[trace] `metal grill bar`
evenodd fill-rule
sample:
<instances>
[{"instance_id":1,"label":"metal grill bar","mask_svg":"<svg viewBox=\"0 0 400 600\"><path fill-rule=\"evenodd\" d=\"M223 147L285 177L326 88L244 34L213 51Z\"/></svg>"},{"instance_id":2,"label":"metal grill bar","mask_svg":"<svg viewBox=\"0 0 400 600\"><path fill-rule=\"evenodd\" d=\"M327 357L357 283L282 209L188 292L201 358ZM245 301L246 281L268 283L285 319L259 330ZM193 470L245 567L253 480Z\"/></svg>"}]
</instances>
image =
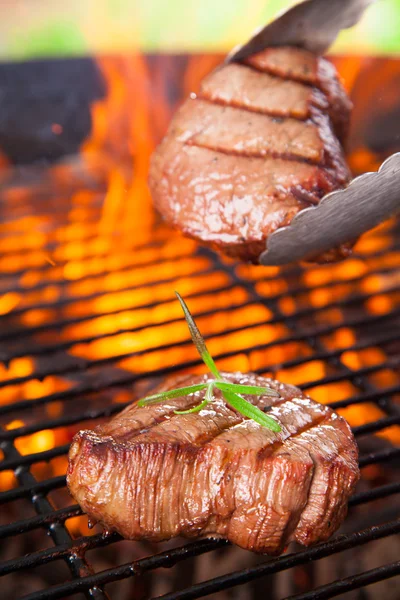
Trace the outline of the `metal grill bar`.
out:
<instances>
[{"instance_id":1,"label":"metal grill bar","mask_svg":"<svg viewBox=\"0 0 400 600\"><path fill-rule=\"evenodd\" d=\"M49 369L32 373L32 374L13 378L8 380L0 381L0 388L11 385L18 385L35 378L40 380L52 375L64 375L89 369L102 366L146 353L147 354L169 348L169 345L152 348L148 350L129 352L100 359L93 360L79 359L73 359L71 365L64 365L57 368ZM345 328L356 327L360 326L366 323L379 323L389 318L388 314L384 314L368 319L367 318L344 321L340 326L334 325L316 328L316 331L299 334L294 334L285 338L278 339L262 346L263 349L296 341L305 341L309 340L311 335L315 337L329 334L341 327ZM231 329L224 332L216 332L212 337L214 338L249 329L254 328L254 323ZM176 372L176 367L172 368L157 369L157 371L148 371L146 376L160 374L164 375L171 372ZM179 370L201 364L199 360L181 363ZM390 312L391 319L400 315L400 309ZM233 353L221 353L214 358L225 358ZM182 347L189 343L185 341L174 345L174 347ZM287 325L288 317L280 317L281 321L285 320ZM275 323L275 320L271 320L270 323ZM234 350L233 355L238 353ZM253 347L252 350L258 347Z\"/></svg>"},{"instance_id":2,"label":"metal grill bar","mask_svg":"<svg viewBox=\"0 0 400 600\"><path fill-rule=\"evenodd\" d=\"M67 326L78 324L107 316L116 315L126 311L133 312L137 310L155 308L167 304L167 299L159 302L154 302L143 305L135 306L133 309L121 308L116 309L94 314L92 313L85 315L52 321L51 324L47 323L42 324L32 327L17 329L13 329L0 334L0 341L4 341L10 339L15 339L43 332L52 329L59 330ZM211 291L203 291L185 294L188 299L201 297L205 297L223 292L231 291L235 287L233 283L225 286L216 287ZM176 318L163 321L163 324L173 324L182 320L179 316ZM197 314L201 317L211 315L215 311L205 311ZM137 328L132 328L132 332L140 331L146 327L146 324ZM239 305L233 305L227 308L234 308Z\"/></svg>"},{"instance_id":3,"label":"metal grill bar","mask_svg":"<svg viewBox=\"0 0 400 600\"><path fill-rule=\"evenodd\" d=\"M8 355L4 353L0 352L1 360L7 363L14 359L28 355L34 357L69 349L79 344L85 344L102 339L105 339L127 333L136 333L145 329L151 329L160 325L158 323L153 325L143 325L139 327L131 328L121 328L114 331L67 341L56 344L43 345L39 348L32 346ZM232 304L231 306L218 310L219 313L224 313L241 307L241 304ZM197 318L215 314L215 310L198 313ZM160 351L160 349L168 349L172 346L169 344L163 348L159 346L151 350L154 352ZM177 318L169 320L168 324L183 322L181 318ZM187 340L182 342L174 344L174 347L178 347L188 344ZM146 354L150 350L145 350L141 352ZM167 325L164 321L163 325Z\"/></svg>"},{"instance_id":4,"label":"metal grill bar","mask_svg":"<svg viewBox=\"0 0 400 600\"><path fill-rule=\"evenodd\" d=\"M391 448L363 456L360 457L359 464L361 468L374 463L384 462L388 460L392 460L400 457L400 447L398 448Z\"/></svg>"},{"instance_id":5,"label":"metal grill bar","mask_svg":"<svg viewBox=\"0 0 400 600\"><path fill-rule=\"evenodd\" d=\"M147 329L151 330L152 327L157 327L157 324L154 325L142 326L135 328L122 328L109 332L66 341L58 344L43 344L39 347L34 345L29 346L29 344L17 351L7 354L3 351L0 351L0 358L3 362L8 363L17 358L23 357L28 355L32 357L42 356L47 354L69 349L79 344L84 344L126 333L133 333ZM298 312L290 317L297 319L302 317L345 305L346 303L335 302L316 309L306 309ZM258 324L254 323L248 326L244 325L239 328L231 329L220 333L216 332L212 337L218 337L222 335L227 335L236 331L256 326ZM240 306L235 304L231 306L217 311L221 313L229 312ZM157 352L164 349L168 349L171 345L159 346L150 351ZM269 321L273 323L283 322L286 318L282 317ZM370 295L370 299L381 294L381 291ZM174 344L178 347L188 343L186 342ZM390 293L398 290L392 289L386 291ZM179 322L183 319L176 319L171 322ZM201 313L197 317L208 316ZM343 323L342 327L348 326ZM354 299L355 303L359 299ZM392 313L391 316L397 316ZM209 315L211 311L207 311Z\"/></svg>"},{"instance_id":6,"label":"metal grill bar","mask_svg":"<svg viewBox=\"0 0 400 600\"><path fill-rule=\"evenodd\" d=\"M312 361L327 360L339 357L346 352L355 352L375 346L385 345L398 340L398 336L397 332L390 332L382 336L378 336L373 339L355 343L346 347L333 350L327 350L323 352L316 352L309 356L304 356L279 363L279 365L271 365L270 370L277 368L284 369L303 364ZM261 344L250 347L248 351L260 350L268 348L277 343L287 343L281 339L267 344ZM195 318L197 319L209 316L215 314L215 310L209 310L196 313ZM215 293L230 291L236 287L232 284L230 285L215 289ZM113 312L103 313L99 314L97 318L119 313L126 312L126 307ZM147 325L129 329L129 333L136 333L149 328ZM187 294L188 298L206 297L209 293L201 293ZM177 318L169 320L163 323L168 325L181 322L181 318ZM68 325L79 323L81 318L68 320ZM4 407L0 407L0 412L14 407L13 403ZM126 331L120 329L113 332L111 335L118 335ZM219 313L229 312L228 308L217 309ZM240 307L240 304L232 304L229 309L234 309ZM73 343L80 344L85 340L81 338ZM35 399L35 402L42 401L44 397ZM28 400L25 404L31 406L32 401ZM151 307L154 307L158 304L154 303ZM227 356L227 354L221 355L218 356ZM21 406L21 401L17 406ZM150 307L148 304L146 308Z\"/></svg>"},{"instance_id":7,"label":"metal grill bar","mask_svg":"<svg viewBox=\"0 0 400 600\"><path fill-rule=\"evenodd\" d=\"M19 460L17 459L9 459L3 460L0 464L0 471L11 470L18 468L20 466L29 466L38 462L44 461L48 461L56 457L67 454L70 444L66 444L64 445L55 447L50 450L22 456Z\"/></svg>"},{"instance_id":8,"label":"metal grill bar","mask_svg":"<svg viewBox=\"0 0 400 600\"><path fill-rule=\"evenodd\" d=\"M179 275L176 276L126 287L122 287L117 290L109 291L104 291L94 292L90 294L74 295L72 302L81 302L90 300L94 300L108 293L109 294L117 292L132 292L149 288L151 288L157 285L168 285L176 282ZM44 302L13 309L13 317L20 317L26 313L34 310L59 309L72 303L70 298L64 298L54 301ZM204 276L212 275L213 271L209 268L181 275L190 279L195 277L196 280ZM71 284L76 283L73 281L68 282ZM146 305L139 307L142 308L146 308ZM26 290L19 290L25 292L26 294Z\"/></svg>"},{"instance_id":9,"label":"metal grill bar","mask_svg":"<svg viewBox=\"0 0 400 600\"><path fill-rule=\"evenodd\" d=\"M349 506L353 506L371 501L376 499L380 499L393 494L400 493L400 483L392 483L394 484L389 484L363 492L354 495L349 501Z\"/></svg>"},{"instance_id":10,"label":"metal grill bar","mask_svg":"<svg viewBox=\"0 0 400 600\"><path fill-rule=\"evenodd\" d=\"M146 571L162 567L167 568L172 566L182 561L208 552L227 545L227 542L223 540L201 540L199 542L157 554L111 570L88 577L100 577L101 582L94 583L94 588L99 585L103 586L106 583L134 575L139 575ZM65 592L69 595L78 591L84 591L87 587L92 588L93 587L89 582L88 578L85 580L81 578L79 586L73 590L69 591L69 585L76 582L69 582L60 586L55 586L32 595L32 598L39 598L43 600L46 598L63 598L64 589L61 591L56 588L65 588ZM25 597L25 600L31 598L31 594ZM52 590L53 595L45 595L51 593Z\"/></svg>"},{"instance_id":11,"label":"metal grill bar","mask_svg":"<svg viewBox=\"0 0 400 600\"><path fill-rule=\"evenodd\" d=\"M123 385L129 385L141 379L145 379L149 378L153 375L161 374L163 375L170 371L164 370L149 371L145 374L131 374L117 375L111 380L98 383L92 383L78 386L70 390L66 390L43 396L33 399L25 400L2 406L0 406L0 415L28 409L31 410L33 405L37 406L57 401L63 401L80 397L89 393L98 393L111 387ZM330 358L334 358L346 351L351 351L366 348L371 346L374 342L369 342L362 344L356 344L348 348L344 348L339 351L334 351L307 356L270 366L268 370L259 368L256 372L263 373L289 367L307 363L311 361ZM377 399L376 393L373 392L367 395L335 402L331 404L332 407L339 408L354 404L373 400ZM379 394L383 397L393 395L400 392L400 386L394 386L386 389L379 390ZM387 343L398 340L397 333L375 340L376 345L382 343ZM267 344L252 346L248 351L261 350L275 345L275 341ZM182 364L182 369L199 365L202 362L196 359ZM220 353L215 358L224 358L236 355L237 351Z\"/></svg>"},{"instance_id":12,"label":"metal grill bar","mask_svg":"<svg viewBox=\"0 0 400 600\"><path fill-rule=\"evenodd\" d=\"M352 428L354 435L359 436L374 433L381 430L393 425L400 424L400 416L390 416L392 417L387 417L370 423Z\"/></svg>"},{"instance_id":13,"label":"metal grill bar","mask_svg":"<svg viewBox=\"0 0 400 600\"><path fill-rule=\"evenodd\" d=\"M146 250L160 247L171 234L165 229L160 229L160 231L154 233L155 239L144 244L135 244L134 242L129 245L129 250L135 249L137 251ZM29 257L31 253L39 250L36 246L23 248L20 241L18 245L18 252L14 249L8 250L2 250L2 256L8 256L20 258ZM81 242L90 243L91 241L103 239L97 235L91 235L73 237L69 238L65 244L70 244L76 242ZM400 244L394 243L389 250L379 250L374 253L374 259L379 257L399 250ZM54 249L59 247L59 243L55 241L40 246L40 251L46 253L51 253ZM50 269L49 263L44 261L38 265L27 266L30 270L45 272ZM92 254L89 252L83 256L79 258L80 262L104 256L101 252L96 252ZM26 273L26 269L22 270L15 270L11 272L13 276L21 276ZM364 256L354 253L353 259L364 259ZM292 271L292 267L285 270L285 276L288 277ZM0 274L0 280L7 277L9 273ZM56 267L66 264L62 261L56 263ZM105 242L110 241L104 237ZM25 236L21 236L21 242ZM53 205L50 210L53 210ZM81 278L76 281L81 281ZM344 283L348 280L343 280Z\"/></svg>"},{"instance_id":14,"label":"metal grill bar","mask_svg":"<svg viewBox=\"0 0 400 600\"><path fill-rule=\"evenodd\" d=\"M70 543L72 539L69 533L62 523L56 521L47 523L46 528L55 544ZM74 578L80 578L82 575L87 576L93 573L85 559L76 555L70 554L68 558L67 563L72 573ZM53 508L49 501L40 492L36 491L31 497L31 502L34 508L39 515L52 516ZM16 476L19 482L26 487L34 488L39 486L35 478L29 471L27 467L19 467L16 472ZM92 587L94 588L85 590L87 598L94 600L105 600L109 597L98 587ZM13 458L17 458L19 453L13 445L9 443L4 443L1 447L6 457Z\"/></svg>"},{"instance_id":15,"label":"metal grill bar","mask_svg":"<svg viewBox=\"0 0 400 600\"><path fill-rule=\"evenodd\" d=\"M2 255L21 258L29 258L32 252L41 251L47 253L51 253L54 249L71 244L84 242L86 246L90 246L91 241L103 240L108 243L110 238L101 234L98 229L98 219L85 219L85 227L87 231L81 232L77 235L71 235L71 231L68 230L67 240L61 241L52 232L48 232L46 236L46 241L38 248L37 244L26 245L26 240L25 231L20 235L14 235L12 239L14 242L11 249L3 246ZM135 240L129 240L128 250L136 249L138 250L152 248L158 243L163 242L170 237L170 231L161 225L156 228L152 233L152 239L143 244L143 242L135 243ZM49 203L44 209L41 218L45 217L47 211L57 216L57 222L62 221L63 217L66 217L65 221L68 223L68 212L59 211L57 207L53 203ZM378 257L398 249L398 244L393 243L390 249L379 249L374 253L374 257ZM7 233L10 235L10 225L16 220L15 208L10 215L10 220L6 225L8 229ZM84 260L93 256L98 256L98 253L91 255L88 251L80 260ZM364 259L364 256L354 253L352 257ZM37 211L39 201L36 197L35 202L35 208ZM101 208L101 204L99 201L98 205L97 217ZM43 261L41 265L47 267L48 263ZM376 240L383 237L377 235ZM65 223L66 231L69 226ZM0 229L0 234L2 237L6 234L2 234ZM17 270L16 274L21 274ZM35 265L35 268L40 265Z\"/></svg>"},{"instance_id":16,"label":"metal grill bar","mask_svg":"<svg viewBox=\"0 0 400 600\"><path fill-rule=\"evenodd\" d=\"M373 569L358 575L355 575L317 588L311 592L307 593L292 595L285 600L322 600L338 596L340 594L372 584L395 576L400 574L400 561L394 563Z\"/></svg>"},{"instance_id":17,"label":"metal grill bar","mask_svg":"<svg viewBox=\"0 0 400 600\"><path fill-rule=\"evenodd\" d=\"M122 274L132 271L133 266L138 267L137 271L146 270L153 267L159 267L171 263L171 260L182 259L193 260L193 253L188 253L186 254L180 254L176 256L169 256L164 258L160 257L158 259L142 263L136 259L129 264L127 264L117 269L105 269L102 271L92 274L87 275L78 279L70 279L62 278L55 280L42 281L31 287L26 287L22 285L7 289L11 293L35 293L43 290L54 284L61 287L73 284L85 283L88 281L104 278L111 274ZM27 271L26 270L20 272L21 277ZM13 277L16 275L13 271Z\"/></svg>"},{"instance_id":18,"label":"metal grill bar","mask_svg":"<svg viewBox=\"0 0 400 600\"><path fill-rule=\"evenodd\" d=\"M129 247L131 249L133 248L138 250L156 247L161 245L170 234L167 230L160 228L159 230L154 232L154 236L152 236L152 240L149 240L144 243L135 244L133 239ZM98 231L98 220L94 220L92 223L97 232L94 234L92 233L68 237L64 245L76 242L83 242L87 243L99 239ZM18 252L14 248L10 250L2 250L2 256L21 256L28 255L39 248L34 245L24 247L22 244L18 243ZM51 252L55 247L59 247L59 241L55 238L54 240L46 243L40 246L40 250L47 252ZM53 203L46 208L52 213L56 208ZM24 235L16 236L24 240ZM90 230L90 223L85 222L85 225L89 225ZM104 201L104 196L102 196L102 201ZM47 266L49 263L43 263ZM103 238L108 241L107 237ZM96 254L91 256L98 256Z\"/></svg>"},{"instance_id":19,"label":"metal grill bar","mask_svg":"<svg viewBox=\"0 0 400 600\"><path fill-rule=\"evenodd\" d=\"M45 429L54 429L90 420L94 420L103 417L111 416L120 411L130 403L121 403L112 405L100 410L92 410L86 411L77 415L70 416L66 416L46 421L42 421L38 424L35 424L12 429L1 434L0 441L6 440L11 441L23 436L29 435Z\"/></svg>"},{"instance_id":20,"label":"metal grill bar","mask_svg":"<svg viewBox=\"0 0 400 600\"><path fill-rule=\"evenodd\" d=\"M76 552L80 552L84 553L91 549L104 547L121 540L121 537L117 534L106 535L98 534L74 540L73 544L69 543L59 544L54 548L50 548L32 553L23 557L2 562L0 566L0 576L1 576L24 569L35 567L60 559L68 559L71 553Z\"/></svg>"},{"instance_id":21,"label":"metal grill bar","mask_svg":"<svg viewBox=\"0 0 400 600\"><path fill-rule=\"evenodd\" d=\"M58 476L41 482L27 483L20 487L1 492L0 497L0 504L2 504L22 498L27 498L35 495L48 493L48 492L65 486L65 476Z\"/></svg>"},{"instance_id":22,"label":"metal grill bar","mask_svg":"<svg viewBox=\"0 0 400 600\"><path fill-rule=\"evenodd\" d=\"M46 288L50 285L79 285L93 279L100 279L112 274L120 274L126 271L132 271L134 267L140 267L139 271L154 266L161 266L165 263L169 263L174 259L193 259L193 254L183 254L161 257L157 260L146 263L142 263L135 258L135 262L123 266L118 269L110 269L87 275L77 279L68 279L62 278L54 280L42 281L32 286L19 286L15 288L7 288L7 291L14 293L35 293ZM382 267L381 269L368 271L362 275L343 279L338 278L324 283L322 287L329 289L338 286L348 286L356 284L364 280L371 274L388 275L396 273L396 267ZM319 284L307 286L297 284L294 288L288 285L288 289L274 296L274 299L279 299L284 297L289 294L295 296L311 292L320 288ZM295 277L299 272L297 268L293 267L285 271L285 281L289 284ZM14 310L12 314L19 315L18 311L35 310L42 307L44 305L32 305L32 306ZM20 272L13 272L11 276L22 276L27 273L25 269ZM274 276L266 276L260 281L265 282L274 280ZM74 298L66 299L67 304L74 302ZM82 296L82 299L93 299L93 296ZM125 288L121 287L121 291L130 291L130 287ZM6 273L2 275L10 280L10 274ZM143 287L151 285L151 282L146 282ZM47 325L48 328L54 327L53 323ZM50 266L46 263L46 269L50 271ZM103 291L102 294L109 293L113 293L110 291ZM62 266L57 263L57 267ZM36 274L37 269L33 269ZM160 305L164 304L161 300ZM155 283L162 283L158 281Z\"/></svg>"},{"instance_id":23,"label":"metal grill bar","mask_svg":"<svg viewBox=\"0 0 400 600\"><path fill-rule=\"evenodd\" d=\"M43 289L52 282L64 285L64 283L81 283L91 279L96 279L112 273L117 273L124 272L129 266L128 264L118 268L91 273L72 280L58 279L40 282L32 286L28 286L24 291L37 291ZM365 279L372 272L367 270L362 276L351 278L337 279L333 279L332 283L327 282L323 285L330 287L337 285L355 282L358 280ZM176 258L190 257L190 254L182 255L178 248L175 253L165 257L161 256L158 265ZM22 276L31 271L26 269L18 271L14 270L9 272L6 270L0 277L0 282L2 278L10 279L10 276ZM287 267L284 272L286 281L289 282L294 275L299 272L298 267ZM160 242L139 247L131 246L138 252L143 251L147 252L160 246ZM49 263L45 262L42 268L33 264L30 268L32 272L39 272L43 269L51 271ZM99 258L104 255L100 254L89 254L79 258L80 263L93 258L94 257ZM147 265L140 262L140 254L135 262L130 264L130 268L137 267L141 269ZM382 266L377 270L372 271L383 274L391 272L393 268ZM375 259L382 255L388 256L388 251L383 251L375 253ZM273 276L265 276L262 281L266 281L273 280ZM56 268L61 267L65 263L61 262L55 265ZM9 291L22 291L19 287ZM397 249L395 245L390 252L395 252ZM373 269L373 265L368 265L369 269ZM19 257L12 251L13 256Z\"/></svg>"},{"instance_id":24,"label":"metal grill bar","mask_svg":"<svg viewBox=\"0 0 400 600\"><path fill-rule=\"evenodd\" d=\"M141 246L136 246L132 245L129 249L135 249L134 259L122 267L114 269L104 269L93 274L89 274L83 277L73 280L60 278L47 280L45 279L46 273L50 273L56 267L60 269L69 264L69 260L56 261L55 267L45 261L42 265L28 267L28 269L14 270L10 273L6 271L0 273L0 280L5 279L22 277L31 271L37 273L42 273L44 276L44 280L32 286L18 286L8 290L12 292L22 292L20 291L36 292L44 289L50 285L50 282L62 285L76 283L84 282L93 278L103 277L111 273L123 273L137 267L146 268L153 266L157 266L176 258L183 259L192 257L192 253L181 253L177 247L176 252L166 257L161 256L156 260L140 260L140 252L141 250L148 254L149 250L156 250L162 248L162 240L153 244L145 244ZM85 262L94 259L107 258L108 254L106 251L102 252L96 252L85 254L85 256L79 259L79 262ZM58 245L54 244L52 248L41 248L40 251L56 249ZM16 252L10 251L9 254L15 259ZM32 250L28 250L27 254L28 258ZM114 259L118 254L116 253L112 255ZM18 256L24 253L18 252ZM1 255L6 256L7 252ZM120 256L125 257L126 253ZM94 239L99 240L96 236Z\"/></svg>"},{"instance_id":25,"label":"metal grill bar","mask_svg":"<svg viewBox=\"0 0 400 600\"><path fill-rule=\"evenodd\" d=\"M335 308L342 308L357 303L366 298L370 299L382 295L382 289L369 294L368 296L355 294L343 300L331 302L319 307L312 307L301 309L290 315L279 314L268 322L272 323L287 322L288 319L299 319L310 315L314 315ZM32 347L13 354L7 355L2 353L1 360L7 362L20 356L24 356L28 353L33 356L44 354L56 350L69 348L78 343L87 343L103 337L107 337L125 332L130 333L143 329L143 325L140 329L127 328L117 332L107 333L100 336L89 336L85 338L63 342L56 346L52 344L47 347L43 345L39 348ZM38 310L50 308L57 309L68 304L71 300L66 297L51 303L44 303L13 310L13 316L19 316L29 310ZM117 290L120 292L133 291L156 285L175 282L177 278L170 278L155 281L141 285L131 286ZM259 296L256 302L267 305L288 296L296 295L291 290L266 298ZM104 295L105 291L79 296L74 296L73 301L81 301L92 300ZM356 321L340 324L343 327L362 325L366 319L369 323L371 317L365 318L360 322ZM211 275L215 270L208 268L197 273L197 277ZM385 294L400 292L400 285L384 289ZM135 306L135 310L153 308L155 303ZM399 314L396 310L385 316L394 317ZM228 312L232 307L219 309L223 312ZM232 332L230 330L219 335L226 335ZM92 318L98 318L103 315L92 315ZM185 276L190 278L194 276L193 273ZM321 335L317 330L315 335ZM377 315L378 318L385 315ZM160 302L155 305L160 306ZM157 325L147 325L151 327Z\"/></svg>"},{"instance_id":26,"label":"metal grill bar","mask_svg":"<svg viewBox=\"0 0 400 600\"><path fill-rule=\"evenodd\" d=\"M63 509L55 510L48 514L33 517L16 522L0 526L0 539L3 539L9 536L24 533L43 526L56 522L63 523L69 518L82 515L83 513L78 505L74 505Z\"/></svg>"},{"instance_id":27,"label":"metal grill bar","mask_svg":"<svg viewBox=\"0 0 400 600\"><path fill-rule=\"evenodd\" d=\"M394 395L400 393L400 385L396 385L391 387L380 390L365 393L358 396L354 396L350 398L338 401L333 402L329 405L335 410L352 405L359 404L366 402L373 402L378 401L382 399L389 398Z\"/></svg>"},{"instance_id":28,"label":"metal grill bar","mask_svg":"<svg viewBox=\"0 0 400 600\"><path fill-rule=\"evenodd\" d=\"M91 393L99 393L115 386L129 385L133 383L138 379L138 375L133 375L129 373L125 375L116 377L104 382L100 383L91 382L90 384L79 385L70 390L65 390L37 398L20 401L8 405L0 406L0 415L3 415L12 412L32 409L32 406L39 406L52 402L70 400ZM101 381L101 376L98 377Z\"/></svg>"},{"instance_id":29,"label":"metal grill bar","mask_svg":"<svg viewBox=\"0 0 400 600\"><path fill-rule=\"evenodd\" d=\"M302 389L307 389L338 382L346 380L349 380L353 382L361 377L384 370L396 368L400 362L398 359L387 359L384 363L352 370L348 373L340 372L336 374L326 376L317 380L304 382L298 386Z\"/></svg>"},{"instance_id":30,"label":"metal grill bar","mask_svg":"<svg viewBox=\"0 0 400 600\"><path fill-rule=\"evenodd\" d=\"M271 366L271 370L278 369L287 369L296 366L302 365L312 361L332 360L339 357L343 354L349 352L357 352L369 348L382 346L398 340L398 333L389 333L382 336L378 336L371 340L367 340L363 342L358 342L343 348L332 350L327 350L322 352L316 352L309 356L305 356L288 360ZM249 351L254 350L251 347Z\"/></svg>"},{"instance_id":31,"label":"metal grill bar","mask_svg":"<svg viewBox=\"0 0 400 600\"><path fill-rule=\"evenodd\" d=\"M318 560L342 551L362 545L400 532L400 519L380 526L370 528L353 534L340 536L333 541L320 544L301 552L284 556L245 570L238 571L191 586L180 592L159 596L164 600L190 600L197 598L248 582L259 577L285 570L298 565L304 564L311 560ZM149 558L133 562L114 569L110 569L99 573L53 587L24 597L24 600L54 600L66 597L80 591L131 576L161 566L170 566L187 557L183 546L180 555L171 561L170 552L162 553ZM219 544L219 542L211 542L211 547L203 551L208 551L215 548L214 544ZM163 564L163 559L167 561Z\"/></svg>"}]
</instances>

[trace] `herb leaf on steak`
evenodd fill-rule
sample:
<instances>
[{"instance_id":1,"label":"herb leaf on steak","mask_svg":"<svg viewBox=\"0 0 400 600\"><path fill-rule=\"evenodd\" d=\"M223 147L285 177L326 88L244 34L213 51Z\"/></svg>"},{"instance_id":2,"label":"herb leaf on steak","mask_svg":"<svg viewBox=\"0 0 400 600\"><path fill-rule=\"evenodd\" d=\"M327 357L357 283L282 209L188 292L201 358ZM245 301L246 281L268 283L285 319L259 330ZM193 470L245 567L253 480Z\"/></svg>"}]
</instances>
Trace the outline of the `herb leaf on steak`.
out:
<instances>
[{"instance_id":1,"label":"herb leaf on steak","mask_svg":"<svg viewBox=\"0 0 400 600\"><path fill-rule=\"evenodd\" d=\"M260 396L267 395L279 397L278 393L273 389L263 386L249 386L224 381L212 357L187 305L179 293L175 292L180 303L193 341L203 361L210 371L217 378L207 383L167 390L147 397L138 402L139 407L164 401L170 399L193 394L208 388L204 398L198 405L182 411L173 411L177 414L187 414L199 412L206 407L208 403L213 401L213 387L219 388L227 404L242 415L253 420L260 425L266 427L275 432L280 432L281 428L276 420L266 415L256 406L247 401L241 394Z\"/></svg>"}]
</instances>

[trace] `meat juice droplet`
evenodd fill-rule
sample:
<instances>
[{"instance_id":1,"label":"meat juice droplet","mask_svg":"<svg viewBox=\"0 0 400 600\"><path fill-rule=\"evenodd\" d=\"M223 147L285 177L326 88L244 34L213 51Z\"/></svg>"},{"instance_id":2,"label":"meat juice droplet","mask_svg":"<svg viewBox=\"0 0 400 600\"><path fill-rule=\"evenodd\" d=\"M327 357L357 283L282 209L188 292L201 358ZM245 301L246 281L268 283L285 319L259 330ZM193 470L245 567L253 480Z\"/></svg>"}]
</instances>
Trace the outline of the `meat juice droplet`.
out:
<instances>
[{"instance_id":1,"label":"meat juice droplet","mask_svg":"<svg viewBox=\"0 0 400 600\"><path fill-rule=\"evenodd\" d=\"M96 525L96 521L92 520L89 516L88 519L88 528L91 529Z\"/></svg>"}]
</instances>

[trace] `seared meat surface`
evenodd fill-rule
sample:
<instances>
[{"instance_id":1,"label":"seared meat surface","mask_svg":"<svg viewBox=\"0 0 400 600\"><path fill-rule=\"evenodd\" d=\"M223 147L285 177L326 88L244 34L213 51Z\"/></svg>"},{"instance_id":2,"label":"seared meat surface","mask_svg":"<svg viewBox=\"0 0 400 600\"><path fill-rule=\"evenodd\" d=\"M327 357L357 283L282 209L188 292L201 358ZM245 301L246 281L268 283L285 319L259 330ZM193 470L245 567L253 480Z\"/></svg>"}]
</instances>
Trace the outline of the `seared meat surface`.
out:
<instances>
[{"instance_id":1,"label":"seared meat surface","mask_svg":"<svg viewBox=\"0 0 400 600\"><path fill-rule=\"evenodd\" d=\"M344 187L351 178L341 145L346 135L351 105L331 63L303 49L281 47L269 49L248 59L242 64L228 64L213 72L202 83L199 94L188 99L177 112L164 139L152 157L149 182L155 205L167 220L187 234L239 258L256 262L264 249L268 235L278 228L289 224L295 214L311 204L316 204L328 192ZM349 246L344 246L319 258L333 260L348 255Z\"/></svg>"},{"instance_id":2,"label":"seared meat surface","mask_svg":"<svg viewBox=\"0 0 400 600\"><path fill-rule=\"evenodd\" d=\"M215 401L197 414L176 415L173 411L187 409L199 403L205 391L139 408L135 402L106 424L77 434L70 449L67 479L69 490L90 518L130 539L166 540L179 535L187 537L223 537L244 548L262 553L277 554L292 540L308 545L327 538L339 527L347 512L347 503L359 478L357 447L347 422L330 409L311 400L295 387L254 375L223 374L224 379L238 383L271 387L279 393L279 398L268 396L245 396L281 424L281 432L275 433L242 416L225 404L219 391L215 389ZM169 380L157 391L206 382L209 376L180 376Z\"/></svg>"}]
</instances>

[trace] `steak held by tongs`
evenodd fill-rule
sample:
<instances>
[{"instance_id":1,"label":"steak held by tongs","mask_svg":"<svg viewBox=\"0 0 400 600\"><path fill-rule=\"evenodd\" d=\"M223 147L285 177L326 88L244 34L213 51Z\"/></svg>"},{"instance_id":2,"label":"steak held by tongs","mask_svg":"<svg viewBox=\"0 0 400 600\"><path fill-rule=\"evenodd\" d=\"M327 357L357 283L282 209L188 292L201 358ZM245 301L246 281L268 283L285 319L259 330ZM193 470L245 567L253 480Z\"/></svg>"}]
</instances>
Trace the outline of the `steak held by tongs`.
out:
<instances>
[{"instance_id":1,"label":"steak held by tongs","mask_svg":"<svg viewBox=\"0 0 400 600\"><path fill-rule=\"evenodd\" d=\"M268 49L236 63L228 63L210 74L202 83L198 95L189 97L176 114L164 139L152 157L150 176L150 186L156 207L167 220L187 234L222 250L232 256L256 262L265 247L268 236L277 229L288 224L297 212L318 202L327 193L345 186L351 178L342 147L348 128L351 105L332 64L308 51L298 48L278 47ZM349 245L343 245L321 256L320 260L341 258L349 253Z\"/></svg>"},{"instance_id":2,"label":"steak held by tongs","mask_svg":"<svg viewBox=\"0 0 400 600\"><path fill-rule=\"evenodd\" d=\"M149 182L155 205L167 221L187 234L232 256L257 263L275 265L301 260L322 261L338 260L347 256L359 236L399 211L400 154L391 156L377 173L366 174L352 181L343 152L351 105L332 64L321 57L341 30L355 24L372 0L306 0L296 5L259 31L244 45L233 50L223 64L203 81L197 96L192 94L177 112L164 139L152 157Z\"/></svg>"}]
</instances>

